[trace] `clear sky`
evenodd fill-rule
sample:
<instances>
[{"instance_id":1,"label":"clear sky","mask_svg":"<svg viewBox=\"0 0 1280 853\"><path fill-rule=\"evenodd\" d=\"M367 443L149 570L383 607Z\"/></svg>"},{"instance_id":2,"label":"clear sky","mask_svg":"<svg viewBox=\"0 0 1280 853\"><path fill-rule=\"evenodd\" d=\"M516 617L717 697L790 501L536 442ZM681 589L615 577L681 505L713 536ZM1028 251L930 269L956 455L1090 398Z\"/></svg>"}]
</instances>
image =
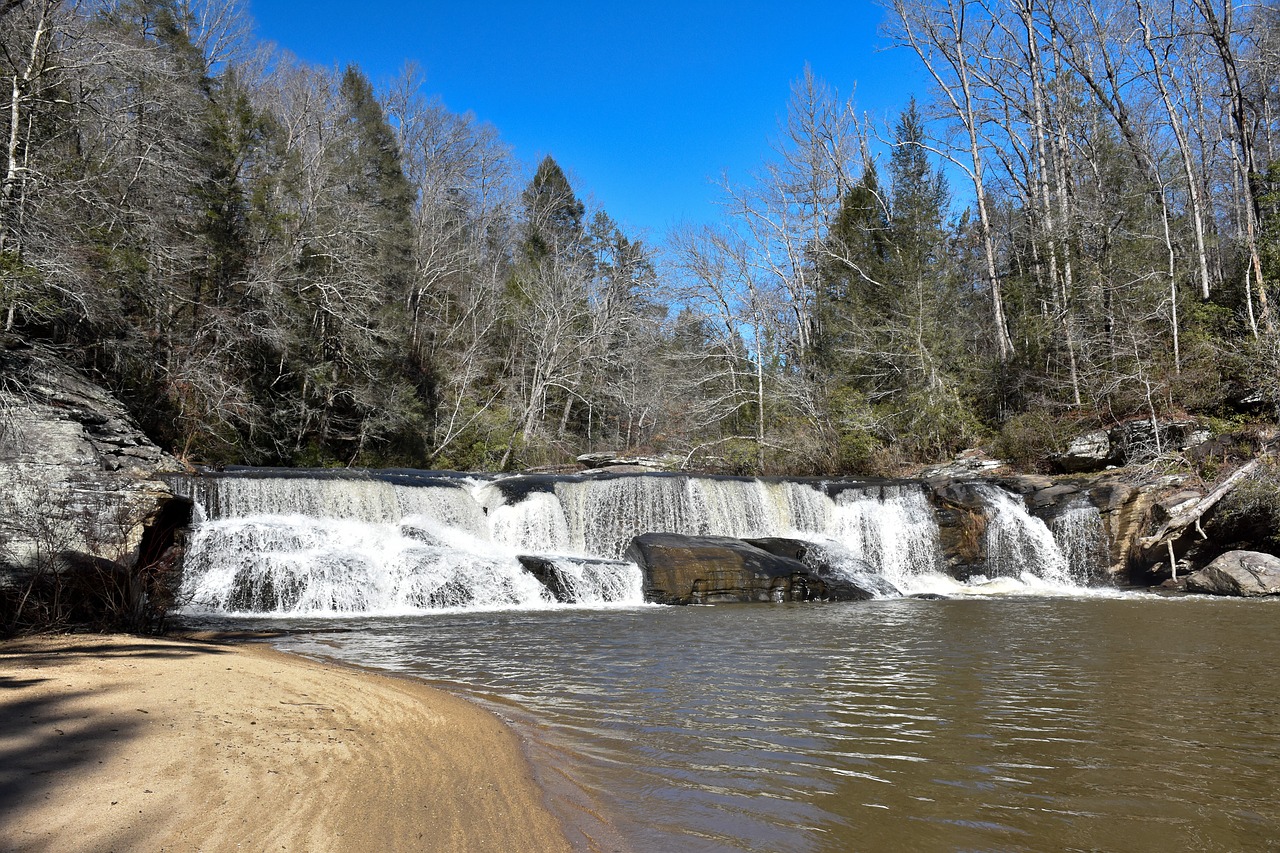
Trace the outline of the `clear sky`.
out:
<instances>
[{"instance_id":1,"label":"clear sky","mask_svg":"<svg viewBox=\"0 0 1280 853\"><path fill-rule=\"evenodd\" d=\"M250 0L259 35L311 62L326 65L359 64L376 86L389 80L411 59L425 72L426 88L455 112L470 112L495 126L523 162L531 164L550 153L571 176L580 194L591 198L634 234L656 239L677 221L706 222L717 218L715 181L723 171L741 180L763 159L788 101L790 84L809 62L815 73L846 96L855 87L858 107L882 119L897 114L912 93L925 97L927 84L906 51L888 50L878 31L884 11L869 0L838 2L676 2L622 3L569 1L410 2L387 0Z\"/></svg>"}]
</instances>

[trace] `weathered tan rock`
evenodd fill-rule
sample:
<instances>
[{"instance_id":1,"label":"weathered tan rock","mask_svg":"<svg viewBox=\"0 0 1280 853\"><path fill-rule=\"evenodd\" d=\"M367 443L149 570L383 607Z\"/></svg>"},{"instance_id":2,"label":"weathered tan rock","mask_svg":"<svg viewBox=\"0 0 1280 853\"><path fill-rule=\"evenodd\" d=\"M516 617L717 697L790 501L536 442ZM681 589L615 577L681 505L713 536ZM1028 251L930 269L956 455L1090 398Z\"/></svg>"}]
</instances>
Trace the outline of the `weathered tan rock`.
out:
<instances>
[{"instance_id":1,"label":"weathered tan rock","mask_svg":"<svg viewBox=\"0 0 1280 853\"><path fill-rule=\"evenodd\" d=\"M1259 596L1280 595L1280 557L1258 552L1236 550L1227 552L1214 559L1207 567L1189 576L1186 584L1188 591L1217 595L1253 597Z\"/></svg>"},{"instance_id":2,"label":"weathered tan rock","mask_svg":"<svg viewBox=\"0 0 1280 853\"><path fill-rule=\"evenodd\" d=\"M691 536L663 533L647 533L634 538L625 556L640 566L644 576L645 600L663 604L707 604L737 602L763 602L802 601L826 598L825 590L820 579L813 576L804 564L795 559L770 553L740 540L727 537Z\"/></svg>"}]
</instances>

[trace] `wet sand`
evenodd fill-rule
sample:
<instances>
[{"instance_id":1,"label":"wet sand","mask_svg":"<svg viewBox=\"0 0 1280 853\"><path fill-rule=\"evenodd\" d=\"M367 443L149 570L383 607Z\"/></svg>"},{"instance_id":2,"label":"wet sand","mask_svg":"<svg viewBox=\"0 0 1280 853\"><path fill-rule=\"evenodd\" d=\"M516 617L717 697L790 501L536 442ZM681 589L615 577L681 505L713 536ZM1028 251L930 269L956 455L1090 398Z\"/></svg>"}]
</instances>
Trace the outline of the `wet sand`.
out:
<instances>
[{"instance_id":1,"label":"wet sand","mask_svg":"<svg viewBox=\"0 0 1280 853\"><path fill-rule=\"evenodd\" d=\"M84 635L18 640L0 644L0 851L59 851L569 851L565 834L546 804L515 734L486 710L427 685L285 655L261 644Z\"/></svg>"}]
</instances>

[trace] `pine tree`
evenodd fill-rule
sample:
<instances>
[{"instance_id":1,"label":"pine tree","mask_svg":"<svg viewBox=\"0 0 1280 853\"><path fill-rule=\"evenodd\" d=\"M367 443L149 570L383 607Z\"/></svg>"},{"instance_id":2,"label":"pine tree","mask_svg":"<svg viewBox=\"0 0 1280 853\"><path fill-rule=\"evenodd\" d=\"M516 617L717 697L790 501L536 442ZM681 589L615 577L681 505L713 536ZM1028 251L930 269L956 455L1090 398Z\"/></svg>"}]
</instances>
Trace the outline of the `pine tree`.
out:
<instances>
[{"instance_id":1,"label":"pine tree","mask_svg":"<svg viewBox=\"0 0 1280 853\"><path fill-rule=\"evenodd\" d=\"M378 270L388 295L399 298L406 294L413 278L413 225L412 218L415 194L405 175L395 135L368 80L356 65L349 65L343 75L339 90L347 110L346 120L353 141L348 160L349 190L353 200L369 209L374 238L374 269Z\"/></svg>"},{"instance_id":2,"label":"pine tree","mask_svg":"<svg viewBox=\"0 0 1280 853\"><path fill-rule=\"evenodd\" d=\"M585 207L575 194L564 172L551 156L547 155L541 162L523 196L526 234L524 244L525 259L536 263L559 250L577 251L583 238Z\"/></svg>"}]
</instances>

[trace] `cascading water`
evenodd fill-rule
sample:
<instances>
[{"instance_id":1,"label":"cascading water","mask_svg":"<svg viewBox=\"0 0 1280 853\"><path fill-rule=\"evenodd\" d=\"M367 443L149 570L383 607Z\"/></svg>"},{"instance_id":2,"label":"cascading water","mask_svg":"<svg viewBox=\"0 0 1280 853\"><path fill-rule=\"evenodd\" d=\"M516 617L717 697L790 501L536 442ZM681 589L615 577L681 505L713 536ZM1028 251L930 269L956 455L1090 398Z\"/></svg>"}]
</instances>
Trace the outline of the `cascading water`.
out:
<instances>
[{"instance_id":1,"label":"cascading water","mask_svg":"<svg viewBox=\"0 0 1280 853\"><path fill-rule=\"evenodd\" d=\"M567 546L578 553L609 558L620 558L634 537L647 532L726 536L741 538L823 533L829 529L833 502L813 485L791 482L673 476L628 476L556 482L553 492L566 518Z\"/></svg>"},{"instance_id":2,"label":"cascading water","mask_svg":"<svg viewBox=\"0 0 1280 853\"><path fill-rule=\"evenodd\" d=\"M1110 542L1099 510L1086 495L1082 494L1074 497L1056 514L1048 521L1048 526L1064 556L1070 579L1076 584L1087 584L1092 578L1098 567L1106 565L1110 549Z\"/></svg>"},{"instance_id":3,"label":"cascading water","mask_svg":"<svg viewBox=\"0 0 1280 853\"><path fill-rule=\"evenodd\" d=\"M1002 489L984 484L974 485L975 491L983 497L986 508L986 523L984 542L989 577L1038 578L1052 585L1073 586L1067 560L1048 527L1042 520L1028 513L1024 502Z\"/></svg>"},{"instance_id":4,"label":"cascading water","mask_svg":"<svg viewBox=\"0 0 1280 853\"><path fill-rule=\"evenodd\" d=\"M634 537L651 531L742 538L775 537L806 539L829 568L881 595L960 590L944 573L938 524L924 484L911 482L785 481L669 475L619 475L599 477L518 477L495 481L437 476L419 472L317 473L249 472L184 479L176 485L196 501L198 524L189 543L183 591L197 607L223 612L324 613L399 613L448 608L545 607L557 601L581 604L641 604L641 570L619 560ZM1029 515L1021 501L995 486L974 484L986 514L987 576L1034 576L1056 585L1087 576L1088 550L1064 556L1045 524ZM522 566L521 555L553 574L552 587ZM1057 525L1083 525L1084 507L1061 514ZM1060 536L1076 536L1063 526Z\"/></svg>"},{"instance_id":5,"label":"cascading water","mask_svg":"<svg viewBox=\"0 0 1280 853\"><path fill-rule=\"evenodd\" d=\"M183 595L197 607L220 612L311 614L339 613L386 614L450 608L481 609L552 606L549 590L521 566L515 550L493 535L488 516L472 495L475 482L424 480L412 485L369 478L239 476L185 480L201 519L193 534L185 561ZM641 603L639 571L633 566L616 564L577 570L580 603ZM524 511L506 514L506 536L518 535L518 518L538 519L537 501ZM529 536L535 545L548 544L549 536Z\"/></svg>"},{"instance_id":6,"label":"cascading water","mask_svg":"<svg viewBox=\"0 0 1280 853\"><path fill-rule=\"evenodd\" d=\"M938 528L934 512L920 486L885 485L874 489L857 491L849 490L839 493L834 506L831 536L874 568L882 576L900 589L915 591L922 580L935 578L943 572Z\"/></svg>"}]
</instances>

